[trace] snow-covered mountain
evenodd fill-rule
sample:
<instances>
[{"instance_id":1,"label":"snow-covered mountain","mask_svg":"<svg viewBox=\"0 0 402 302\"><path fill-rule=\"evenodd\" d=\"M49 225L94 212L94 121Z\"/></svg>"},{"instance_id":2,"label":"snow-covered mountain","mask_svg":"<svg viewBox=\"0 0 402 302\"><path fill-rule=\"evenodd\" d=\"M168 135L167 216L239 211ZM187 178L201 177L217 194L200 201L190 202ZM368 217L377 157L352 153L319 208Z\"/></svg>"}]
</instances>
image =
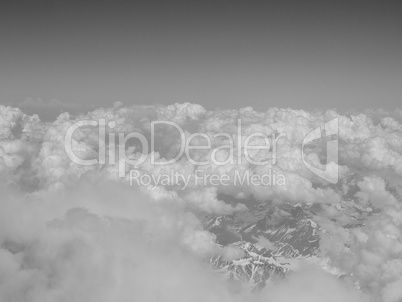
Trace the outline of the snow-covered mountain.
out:
<instances>
[{"instance_id":1,"label":"snow-covered mountain","mask_svg":"<svg viewBox=\"0 0 402 302\"><path fill-rule=\"evenodd\" d=\"M317 264L330 273L340 276L344 273L330 266L327 259L319 258L319 243L321 231L320 227L314 220L316 214L320 209L320 205L316 204L276 205L270 202L258 202L252 199L248 204L248 210L225 216L203 216L204 227L217 236L217 242L222 246L233 246L244 250L244 256L239 259L229 261L225 261L223 256L215 256L210 259L211 266L227 279L233 281L239 289L254 290L262 288L268 283L285 277L298 268L299 263L309 261Z\"/></svg>"},{"instance_id":2,"label":"snow-covered mountain","mask_svg":"<svg viewBox=\"0 0 402 302\"><path fill-rule=\"evenodd\" d=\"M232 244L244 250L244 256L240 259L229 261L225 261L221 255L210 258L211 266L215 269L227 279L232 281L237 284L239 289L254 290L262 288L269 282L275 282L277 279L285 277L288 272L292 269L292 264L282 257L278 258L265 248L257 244L253 244L245 241L242 241Z\"/></svg>"}]
</instances>

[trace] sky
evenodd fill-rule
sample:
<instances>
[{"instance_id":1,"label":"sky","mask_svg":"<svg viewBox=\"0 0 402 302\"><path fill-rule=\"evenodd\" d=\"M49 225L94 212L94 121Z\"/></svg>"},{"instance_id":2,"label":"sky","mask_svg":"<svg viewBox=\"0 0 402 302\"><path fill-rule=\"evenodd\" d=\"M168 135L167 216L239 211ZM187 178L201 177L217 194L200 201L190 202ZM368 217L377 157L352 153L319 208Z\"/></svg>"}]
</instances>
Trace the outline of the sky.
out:
<instances>
[{"instance_id":1,"label":"sky","mask_svg":"<svg viewBox=\"0 0 402 302\"><path fill-rule=\"evenodd\" d=\"M59 110L58 106L73 110L108 106L116 101L122 101L125 105L142 104L167 104L187 102L199 103L207 109L252 107L258 110L266 110L271 107L288 107L307 110L335 108L341 111L369 108L383 108L390 110L401 107L402 85L402 5L396 1L307 1L87 1L16 1L4 0L0 5L0 104L15 104L37 113L49 110Z\"/></svg>"}]
</instances>

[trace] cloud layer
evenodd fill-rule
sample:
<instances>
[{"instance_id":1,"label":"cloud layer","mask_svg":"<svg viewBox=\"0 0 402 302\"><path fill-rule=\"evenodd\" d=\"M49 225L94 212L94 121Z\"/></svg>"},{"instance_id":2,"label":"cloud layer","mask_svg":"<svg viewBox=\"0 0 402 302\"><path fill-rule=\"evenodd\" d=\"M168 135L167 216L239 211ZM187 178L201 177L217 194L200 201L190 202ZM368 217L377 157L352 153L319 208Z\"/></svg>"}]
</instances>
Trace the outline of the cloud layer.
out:
<instances>
[{"instance_id":1,"label":"cloud layer","mask_svg":"<svg viewBox=\"0 0 402 302\"><path fill-rule=\"evenodd\" d=\"M298 301L321 301L333 296L335 301L372 301L395 302L402 300L400 285L402 281L402 187L402 112L369 111L357 115L343 116L333 111L317 112L272 108L265 112L257 112L249 107L238 110L207 111L200 105L187 103L162 106L125 107L119 102L111 108L102 108L77 117L63 112L52 122L43 122L37 115L28 115L17 108L0 106L0 176L2 185L0 203L0 299L6 301L226 301L291 301L297 297ZM203 229L198 215L211 214L226 215L247 209L247 197L251 195L259 201L270 200L277 204L317 203L322 208L315 218L321 229L320 255L345 274L343 278L337 278L317 268L303 265L299 272L274 288L267 288L259 293L233 294L226 283L205 264L211 255L221 254L229 260L243 255L230 247L219 247L215 241L215 235ZM125 178L118 177L119 162L85 166L73 163L65 152L65 133L77 121L100 119L116 123L116 127L106 127L106 137L100 137L97 127L81 127L74 132L72 146L75 154L82 159L98 158L101 146L110 144L110 133L140 133L150 139L151 121L169 121L181 126L187 139L194 133L202 133L210 138L215 148L227 145L227 139L216 134L225 133L238 138L238 121L242 121L242 136L259 132L269 136L280 133L284 134L277 142L277 163L269 165L253 165L244 160L245 154L237 151L238 140L234 141L234 163L194 165L184 156L166 166L151 165L150 157L143 163L131 168L142 174L158 176L173 170L185 175L193 175L197 169L210 173L231 175L237 170L260 176L272 169L286 177L286 184L281 186L241 185L230 182L226 185L195 185L190 182L184 191L178 182L155 186L129 185L129 168ZM302 143L307 134L335 117L339 119L339 150L340 180L336 185L325 182L307 169L302 160ZM180 148L180 137L174 127L156 127L154 157L160 160L174 159ZM322 158L326 151L325 144L316 143L304 150L308 161L317 166L323 165ZM124 148L127 158L138 158L141 150L137 140L130 140ZM359 227L346 227L351 221L351 208L365 218ZM218 198L220 193L243 198L244 203L226 203ZM194 149L191 157L202 160L212 156L209 151ZM217 155L223 162L230 155L227 148L221 148ZM263 150L253 154L254 159L262 160L270 154ZM106 149L105 159L115 158L117 149ZM194 140L195 146L205 142Z\"/></svg>"}]
</instances>

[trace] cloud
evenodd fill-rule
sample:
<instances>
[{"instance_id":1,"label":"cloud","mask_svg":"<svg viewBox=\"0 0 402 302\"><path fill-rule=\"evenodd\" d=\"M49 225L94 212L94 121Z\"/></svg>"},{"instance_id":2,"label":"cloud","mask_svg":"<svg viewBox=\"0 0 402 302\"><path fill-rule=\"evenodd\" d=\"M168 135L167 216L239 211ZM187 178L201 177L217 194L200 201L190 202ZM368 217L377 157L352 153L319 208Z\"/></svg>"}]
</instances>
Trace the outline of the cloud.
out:
<instances>
[{"instance_id":1,"label":"cloud","mask_svg":"<svg viewBox=\"0 0 402 302\"><path fill-rule=\"evenodd\" d=\"M87 184L65 192L40 194L39 196L27 196L7 190L1 204L0 261L2 286L0 288L1 301L76 301L85 299L87 301L129 301L134 295L137 301L188 301L192 295L194 300L229 301L224 286L219 286L220 282L217 276L203 266L201 260L211 249L215 249L214 238L210 233L202 230L195 217L185 212L171 200L170 205L150 202L149 197L129 188L109 183Z\"/></svg>"},{"instance_id":2,"label":"cloud","mask_svg":"<svg viewBox=\"0 0 402 302\"><path fill-rule=\"evenodd\" d=\"M351 287L346 285L334 277L313 266L305 266L299 271L293 274L289 279L284 282L267 287L263 292L263 296L266 301L285 302L293 301L308 302L312 302L331 301L335 302L340 301L356 302L360 301L364 301L358 292Z\"/></svg>"},{"instance_id":3,"label":"cloud","mask_svg":"<svg viewBox=\"0 0 402 302\"><path fill-rule=\"evenodd\" d=\"M361 293L366 301L398 302L402 299L399 285L402 281L402 251L401 160L402 112L369 111L353 115L340 115L332 110L321 112L273 108L260 113L249 107L238 110L207 110L200 105L187 103L167 106L127 106L117 103L112 107L75 115L64 112L53 121L43 121L36 115L30 115L17 108L0 106L0 180L2 184L0 207L0 301L130 301L134 298L139 301L287 301L316 301L329 300L362 301ZM305 267L288 279L259 293L235 295L228 290L228 285L205 264L211 255L221 254L226 261L243 257L243 251L234 247L218 247L215 235L204 229L199 218L206 215L229 215L247 210L251 199L273 202L276 206L300 203L317 205L314 219L320 226L320 256L344 274L345 278L336 278L317 268ZM232 177L226 184L196 184L190 181L184 190L183 180L154 184L129 186L129 168L124 178L118 178L119 162L86 166L73 163L65 151L65 135L68 128L80 120L115 121L116 127L105 127L106 137L101 139L97 127L83 127L75 131L72 140L73 152L82 159L98 158L102 145L107 144L113 135L137 132L149 140L151 136L150 127L152 121L171 121L179 124L187 138L199 131L211 139L214 148L227 145L229 139L215 135L224 132L233 137L233 161L220 166L212 162L202 167L192 163L183 156L173 163L163 166L152 165L150 158L133 168L142 175L153 177L172 171L180 172L184 176L194 177L197 170L211 174L233 176L236 170L260 177L273 169L285 176L285 185L234 184ZM319 179L305 167L302 160L301 143L308 133L335 117L339 118L340 182L334 186ZM244 136L258 132L271 136L282 132L285 136L277 141L277 163L261 166L251 164L245 160L245 154L237 148L245 140ZM159 161L173 159L180 149L180 136L173 127L156 127L155 156ZM309 162L323 166L322 158L326 151L325 144L314 144L306 151ZM137 157L142 149L137 139L130 139L124 149L128 158ZM30 99L22 106L60 106L58 101L46 103L41 100ZM192 157L207 160L211 155L209 151L193 149ZM235 197L254 197L230 202L218 199L220 193ZM105 159L115 158L119 145L113 150L106 149ZM256 158L263 159L270 155L272 149L254 153ZM272 248L272 243L260 237L259 243ZM242 138L237 137L239 119L242 125ZM222 160L231 154L224 149L219 155ZM276 216L284 215L277 209Z\"/></svg>"}]
</instances>

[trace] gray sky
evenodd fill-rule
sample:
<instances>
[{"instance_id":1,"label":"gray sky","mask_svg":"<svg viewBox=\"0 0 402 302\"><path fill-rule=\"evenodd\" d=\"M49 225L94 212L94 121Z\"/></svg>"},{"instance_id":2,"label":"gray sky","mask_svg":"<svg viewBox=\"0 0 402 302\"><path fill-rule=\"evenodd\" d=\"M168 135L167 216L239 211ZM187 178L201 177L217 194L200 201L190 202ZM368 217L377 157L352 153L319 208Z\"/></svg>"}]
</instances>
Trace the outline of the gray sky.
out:
<instances>
[{"instance_id":1,"label":"gray sky","mask_svg":"<svg viewBox=\"0 0 402 302\"><path fill-rule=\"evenodd\" d=\"M40 97L46 102L55 98L64 103L79 103L84 108L108 105L115 101L122 101L126 104L170 103L187 101L201 104L207 108L236 108L248 106L263 110L273 106L309 109L337 108L341 110L384 107L391 110L401 106L402 88L402 6L396 1L339 1L329 4L317 1L87 1L83 4L75 1L34 1L27 3L20 1L1 1L0 8L0 99L1 104L22 102L27 97Z\"/></svg>"}]
</instances>

